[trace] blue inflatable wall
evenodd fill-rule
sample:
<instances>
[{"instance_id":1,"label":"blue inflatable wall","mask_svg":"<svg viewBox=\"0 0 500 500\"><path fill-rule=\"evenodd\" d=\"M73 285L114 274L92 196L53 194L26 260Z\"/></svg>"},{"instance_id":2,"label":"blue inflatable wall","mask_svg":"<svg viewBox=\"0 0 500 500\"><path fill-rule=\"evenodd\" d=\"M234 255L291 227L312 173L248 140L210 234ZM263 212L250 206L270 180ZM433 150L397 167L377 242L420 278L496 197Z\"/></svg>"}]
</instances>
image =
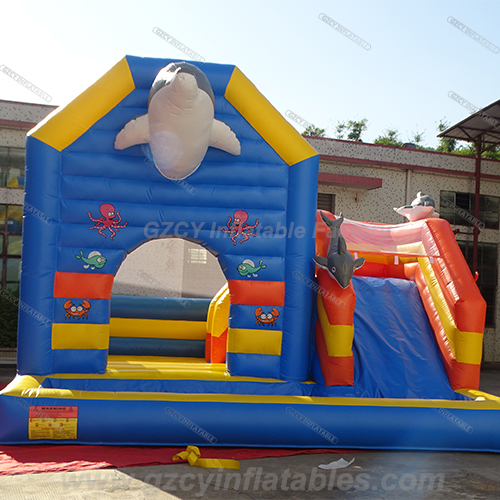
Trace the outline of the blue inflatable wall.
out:
<instances>
[{"instance_id":1,"label":"blue inflatable wall","mask_svg":"<svg viewBox=\"0 0 500 500\"><path fill-rule=\"evenodd\" d=\"M42 375L57 373L103 373L106 368L109 344L110 298L114 276L127 254L152 238L179 237L201 244L217 257L230 286L231 300L227 363L229 374L303 381L309 377L308 349L311 327L312 291L295 276L313 278L314 230L317 186L318 154L279 114L235 66L196 63L209 78L215 97L215 117L229 125L242 145L239 157L210 147L197 172L182 181L172 181L162 176L147 157L147 146L136 145L119 152L113 147L116 135L130 119L147 112L149 89L159 70L173 60L127 57L73 102L53 114L32 131L27 139L26 202L32 209L25 212L21 280L21 300L37 313L20 311L18 368L21 374ZM256 276L241 276L237 267L246 259L266 264ZM247 218L248 229L241 235L231 223L237 213ZM81 256L104 257L99 266L85 266ZM272 321L259 322L259 312L272 315Z\"/></svg>"}]
</instances>

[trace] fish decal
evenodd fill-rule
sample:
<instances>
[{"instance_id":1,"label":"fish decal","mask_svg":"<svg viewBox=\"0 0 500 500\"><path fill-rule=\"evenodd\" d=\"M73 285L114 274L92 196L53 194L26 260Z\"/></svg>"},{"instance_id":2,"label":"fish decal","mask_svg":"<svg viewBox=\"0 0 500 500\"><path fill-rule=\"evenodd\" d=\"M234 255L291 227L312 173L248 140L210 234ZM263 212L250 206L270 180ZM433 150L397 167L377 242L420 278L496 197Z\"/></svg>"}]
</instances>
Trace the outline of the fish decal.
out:
<instances>
[{"instance_id":1,"label":"fish decal","mask_svg":"<svg viewBox=\"0 0 500 500\"><path fill-rule=\"evenodd\" d=\"M262 269L265 269L267 266L264 264L262 258L259 262L258 266L255 266L254 262L249 259L245 259L241 264L236 267L240 275L244 277L245 276L249 277L254 276L252 277L257 277L257 272Z\"/></svg>"},{"instance_id":2,"label":"fish decal","mask_svg":"<svg viewBox=\"0 0 500 500\"><path fill-rule=\"evenodd\" d=\"M88 257L85 257L83 250L80 250L80 254L74 256L78 259L80 259L85 263L84 268L99 269L103 268L107 261L106 257L102 256L100 252L96 251L93 251L88 254Z\"/></svg>"}]
</instances>

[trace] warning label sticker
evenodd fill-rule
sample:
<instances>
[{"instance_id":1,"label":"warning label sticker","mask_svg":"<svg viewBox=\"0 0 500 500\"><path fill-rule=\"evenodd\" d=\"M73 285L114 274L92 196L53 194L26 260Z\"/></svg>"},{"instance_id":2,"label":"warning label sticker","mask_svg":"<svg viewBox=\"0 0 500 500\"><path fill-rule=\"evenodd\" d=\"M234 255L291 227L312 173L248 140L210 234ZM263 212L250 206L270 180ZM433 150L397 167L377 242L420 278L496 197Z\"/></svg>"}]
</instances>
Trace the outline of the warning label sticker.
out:
<instances>
[{"instance_id":1,"label":"warning label sticker","mask_svg":"<svg viewBox=\"0 0 500 500\"><path fill-rule=\"evenodd\" d=\"M77 439L78 406L30 406L29 411L29 439Z\"/></svg>"}]
</instances>

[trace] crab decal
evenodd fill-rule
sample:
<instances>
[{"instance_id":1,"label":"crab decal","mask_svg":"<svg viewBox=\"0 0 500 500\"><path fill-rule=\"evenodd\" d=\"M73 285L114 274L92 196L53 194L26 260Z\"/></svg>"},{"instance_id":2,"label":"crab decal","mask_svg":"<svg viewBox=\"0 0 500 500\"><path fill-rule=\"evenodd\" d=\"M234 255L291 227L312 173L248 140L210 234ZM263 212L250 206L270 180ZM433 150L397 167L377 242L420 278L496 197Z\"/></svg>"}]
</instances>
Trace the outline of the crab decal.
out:
<instances>
[{"instance_id":1,"label":"crab decal","mask_svg":"<svg viewBox=\"0 0 500 500\"><path fill-rule=\"evenodd\" d=\"M98 233L106 238L104 231L108 228L111 233L110 238L112 241L118 230L127 226L128 222L126 222L122 225L119 225L121 221L120 210L115 212L115 207L109 203L105 203L100 206L100 212L102 217L97 218L93 218L90 211L88 213L89 218L96 224L88 229L98 229Z\"/></svg>"},{"instance_id":2,"label":"crab decal","mask_svg":"<svg viewBox=\"0 0 500 500\"><path fill-rule=\"evenodd\" d=\"M276 308L272 308L270 313L265 313L260 306L255 310L256 322L255 324L261 326L276 326L276 321L280 313Z\"/></svg>"},{"instance_id":3,"label":"crab decal","mask_svg":"<svg viewBox=\"0 0 500 500\"><path fill-rule=\"evenodd\" d=\"M227 224L228 229L220 228L224 233L231 233L231 239L236 246L237 242L236 239L239 235L243 236L239 243L241 243L248 240L250 236L258 236L251 230L255 229L259 222L257 218L254 225L246 224L249 216L247 212L243 210L237 210L234 214L233 221L230 215Z\"/></svg>"},{"instance_id":4,"label":"crab decal","mask_svg":"<svg viewBox=\"0 0 500 500\"><path fill-rule=\"evenodd\" d=\"M66 311L65 318L78 318L76 319L88 318L87 313L91 306L91 305L87 300L83 300L82 304L75 306L70 299L64 303L64 307Z\"/></svg>"}]
</instances>

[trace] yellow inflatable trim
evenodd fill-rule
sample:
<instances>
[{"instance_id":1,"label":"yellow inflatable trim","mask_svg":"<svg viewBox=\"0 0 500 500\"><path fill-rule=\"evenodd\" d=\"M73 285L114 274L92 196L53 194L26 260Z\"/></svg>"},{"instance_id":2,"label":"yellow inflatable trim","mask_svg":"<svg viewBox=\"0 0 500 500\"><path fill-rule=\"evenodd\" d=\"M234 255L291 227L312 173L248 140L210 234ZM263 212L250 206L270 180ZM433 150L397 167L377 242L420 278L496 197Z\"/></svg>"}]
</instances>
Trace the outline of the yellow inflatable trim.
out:
<instances>
[{"instance_id":1,"label":"yellow inflatable trim","mask_svg":"<svg viewBox=\"0 0 500 500\"><path fill-rule=\"evenodd\" d=\"M477 401L492 401L496 402L500 405L500 397L486 393L482 391L473 389L461 389L454 392L456 392L471 398Z\"/></svg>"},{"instance_id":2,"label":"yellow inflatable trim","mask_svg":"<svg viewBox=\"0 0 500 500\"><path fill-rule=\"evenodd\" d=\"M462 332L457 327L453 316L436 277L429 258L419 258L419 264L440 320L445 332L451 350L456 360L461 363L476 364L480 364L482 355L483 336L482 333L470 332Z\"/></svg>"},{"instance_id":3,"label":"yellow inflatable trim","mask_svg":"<svg viewBox=\"0 0 500 500\"><path fill-rule=\"evenodd\" d=\"M57 108L27 134L36 138L57 150L61 151L73 143L87 131L93 125L110 111L135 89L135 84L127 60L123 58L103 76L67 105Z\"/></svg>"},{"instance_id":4,"label":"yellow inflatable trim","mask_svg":"<svg viewBox=\"0 0 500 500\"><path fill-rule=\"evenodd\" d=\"M228 352L238 353L262 354L267 355L281 355L282 331L270 330L239 329L229 328L228 333Z\"/></svg>"},{"instance_id":5,"label":"yellow inflatable trim","mask_svg":"<svg viewBox=\"0 0 500 500\"><path fill-rule=\"evenodd\" d=\"M206 321L200 321L167 320L145 319L110 318L110 337L117 337L153 338L168 339L206 340Z\"/></svg>"},{"instance_id":6,"label":"yellow inflatable trim","mask_svg":"<svg viewBox=\"0 0 500 500\"><path fill-rule=\"evenodd\" d=\"M317 297L318 311L318 315L325 340L327 351L329 356L342 357L349 357L353 355L352 348L354 329L354 325L331 325L324 307L323 300L319 293Z\"/></svg>"},{"instance_id":7,"label":"yellow inflatable trim","mask_svg":"<svg viewBox=\"0 0 500 500\"><path fill-rule=\"evenodd\" d=\"M165 401L221 403L270 404L297 405L349 406L370 407L424 407L473 410L500 410L500 402L495 399L468 401L461 400L457 401L421 399L396 399L333 397L327 397L264 395L213 394L134 392L118 392L82 391L62 389L47 389L39 388L39 383L36 378L28 376L19 376L0 393L6 396L29 398L48 398L72 400L137 401ZM26 378L30 380L17 380ZM31 388L26 386L32 384Z\"/></svg>"},{"instance_id":8,"label":"yellow inflatable trim","mask_svg":"<svg viewBox=\"0 0 500 500\"><path fill-rule=\"evenodd\" d=\"M225 332L228 327L229 317L230 300L229 287L227 282L219 291L212 300L210 304L207 319L207 332L214 337L220 337Z\"/></svg>"},{"instance_id":9,"label":"yellow inflatable trim","mask_svg":"<svg viewBox=\"0 0 500 500\"><path fill-rule=\"evenodd\" d=\"M148 357L119 356L113 355L109 356L107 369L104 374L58 374L48 376L55 379L112 379L135 380L205 380L239 382L280 383L285 383L282 379L230 376L226 369L226 363L208 363L202 358L158 357L154 356ZM302 382L307 385L313 382Z\"/></svg>"},{"instance_id":10,"label":"yellow inflatable trim","mask_svg":"<svg viewBox=\"0 0 500 500\"><path fill-rule=\"evenodd\" d=\"M60 324L54 323L52 326L52 349L108 349L109 345L109 324Z\"/></svg>"},{"instance_id":11,"label":"yellow inflatable trim","mask_svg":"<svg viewBox=\"0 0 500 500\"><path fill-rule=\"evenodd\" d=\"M225 97L241 114L250 124L268 143L286 163L290 166L317 155L316 151L270 103L236 66L225 91Z\"/></svg>"}]
</instances>

